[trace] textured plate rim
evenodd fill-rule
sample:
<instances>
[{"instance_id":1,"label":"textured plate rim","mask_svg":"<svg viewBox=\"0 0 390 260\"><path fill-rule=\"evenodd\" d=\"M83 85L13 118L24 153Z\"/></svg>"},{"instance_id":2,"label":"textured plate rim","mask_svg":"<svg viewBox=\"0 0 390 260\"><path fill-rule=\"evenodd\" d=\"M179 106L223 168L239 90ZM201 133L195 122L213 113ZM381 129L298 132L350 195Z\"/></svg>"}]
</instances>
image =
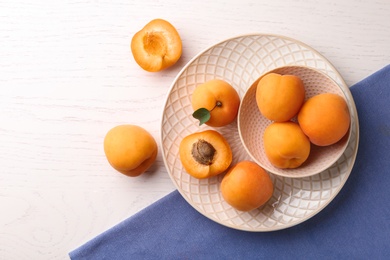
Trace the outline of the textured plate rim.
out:
<instances>
[{"instance_id":1,"label":"textured plate rim","mask_svg":"<svg viewBox=\"0 0 390 260\"><path fill-rule=\"evenodd\" d=\"M310 46L300 41L293 38L277 34L263 33L250 33L248 34L243 34L230 37L209 46L201 51L188 61L174 78L165 97L161 114L160 130L160 144L161 146L164 165L172 182L181 195L187 202L193 208L202 215L211 220L226 227L238 230L250 232L271 232L286 229L295 226L304 222L315 216L331 203L345 185L350 175L356 160L359 144L360 133L359 132L359 121L356 106L351 91L338 71L329 60L316 50ZM351 101L351 107L353 108L356 119L355 128L356 126L356 143L352 153L350 166L349 165L344 178L333 194L329 197L330 198L314 211L303 218L284 225L270 228L260 229L253 229L233 226L223 222L210 216L201 210L195 205L192 202L183 192L174 179L169 169L163 143L163 132L162 130L164 121L165 111L171 93L177 81L192 63L209 50L221 44L243 37L274 37L287 40L295 43L306 48L323 59L341 81L342 85L342 89ZM293 62L287 65L295 65Z\"/></svg>"}]
</instances>

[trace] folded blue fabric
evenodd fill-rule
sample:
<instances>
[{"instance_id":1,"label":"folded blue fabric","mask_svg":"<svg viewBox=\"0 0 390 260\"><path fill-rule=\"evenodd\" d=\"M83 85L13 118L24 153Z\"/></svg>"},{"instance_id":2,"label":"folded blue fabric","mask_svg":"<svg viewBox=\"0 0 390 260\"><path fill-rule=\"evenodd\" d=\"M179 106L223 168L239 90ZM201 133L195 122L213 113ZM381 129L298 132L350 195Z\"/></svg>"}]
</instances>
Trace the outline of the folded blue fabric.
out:
<instances>
[{"instance_id":1,"label":"folded blue fabric","mask_svg":"<svg viewBox=\"0 0 390 260\"><path fill-rule=\"evenodd\" d=\"M350 176L342 190L328 206L315 216L305 222L293 227L279 231L260 233L240 231L223 226L208 219L195 210L175 191L131 217L93 239L70 253L71 259L234 259L344 259L390 259L390 65L384 68L351 87L352 92L358 111L360 127L360 142L356 162Z\"/></svg>"}]
</instances>

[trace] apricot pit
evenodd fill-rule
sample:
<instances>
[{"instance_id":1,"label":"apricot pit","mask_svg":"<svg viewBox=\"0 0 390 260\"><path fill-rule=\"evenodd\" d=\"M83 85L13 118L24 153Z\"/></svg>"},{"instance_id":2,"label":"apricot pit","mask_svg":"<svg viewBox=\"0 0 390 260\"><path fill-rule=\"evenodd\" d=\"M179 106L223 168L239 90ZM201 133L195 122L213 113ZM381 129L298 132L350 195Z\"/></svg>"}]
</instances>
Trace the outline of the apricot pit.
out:
<instances>
[{"instance_id":1,"label":"apricot pit","mask_svg":"<svg viewBox=\"0 0 390 260\"><path fill-rule=\"evenodd\" d=\"M213 162L214 155L216 151L214 147L209 143L203 139L199 139L195 144L194 142L191 153L194 159L199 163L205 165L211 165Z\"/></svg>"}]
</instances>

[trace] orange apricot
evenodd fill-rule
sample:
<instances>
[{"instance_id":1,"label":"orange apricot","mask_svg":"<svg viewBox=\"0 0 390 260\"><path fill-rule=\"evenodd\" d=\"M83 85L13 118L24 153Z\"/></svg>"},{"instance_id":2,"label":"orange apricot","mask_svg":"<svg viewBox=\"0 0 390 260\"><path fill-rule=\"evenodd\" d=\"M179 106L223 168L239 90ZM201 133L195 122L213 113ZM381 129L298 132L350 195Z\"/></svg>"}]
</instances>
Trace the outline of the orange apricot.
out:
<instances>
[{"instance_id":1,"label":"orange apricot","mask_svg":"<svg viewBox=\"0 0 390 260\"><path fill-rule=\"evenodd\" d=\"M112 167L121 173L131 177L139 176L140 175L149 169L156 159L158 151L158 147L156 142L152 135L143 128L135 125L118 125L108 131L104 139L104 151L108 161Z\"/></svg>"},{"instance_id":2,"label":"orange apricot","mask_svg":"<svg viewBox=\"0 0 390 260\"><path fill-rule=\"evenodd\" d=\"M183 138L179 146L179 153L182 164L187 173L196 178L202 179L218 175L226 170L230 165L232 161L232 152L230 146L226 140L221 134L214 130L205 130L207 131L198 132L191 134Z\"/></svg>"},{"instance_id":3,"label":"orange apricot","mask_svg":"<svg viewBox=\"0 0 390 260\"><path fill-rule=\"evenodd\" d=\"M298 115L298 121L300 126L303 131L309 138L312 143L319 146L326 146L331 145L339 141L348 131L350 124L350 113L346 102L344 98L336 94L330 93L324 93L312 97L305 102Z\"/></svg>"},{"instance_id":4,"label":"orange apricot","mask_svg":"<svg viewBox=\"0 0 390 260\"><path fill-rule=\"evenodd\" d=\"M192 94L191 101L192 106L195 112L193 114L196 118L196 113L202 110L205 111L208 117L205 121L205 125L206 124L213 127L219 127L227 125L231 123L236 119L238 112L240 102L240 98L237 92L230 84L223 80L218 79L214 79L206 82L197 86ZM201 124L203 123L200 118Z\"/></svg>"},{"instance_id":5,"label":"orange apricot","mask_svg":"<svg viewBox=\"0 0 390 260\"><path fill-rule=\"evenodd\" d=\"M310 142L308 138L301 129L298 124L291 122L275 122L271 124L265 129L263 138L265 154L272 165L279 168L297 168L305 162L309 156L310 152Z\"/></svg>"},{"instance_id":6,"label":"orange apricot","mask_svg":"<svg viewBox=\"0 0 390 260\"><path fill-rule=\"evenodd\" d=\"M241 211L249 211L260 207L266 203L272 196L274 188L271 178L265 170L254 162L248 161L242 161L231 167L227 173L223 178L220 187L222 195L226 202L233 207Z\"/></svg>"},{"instance_id":7,"label":"orange apricot","mask_svg":"<svg viewBox=\"0 0 390 260\"><path fill-rule=\"evenodd\" d=\"M261 114L270 120L278 122L288 121L296 115L304 102L305 95L305 91L303 83L301 79L294 75L282 75L275 73L268 73L259 80L256 91L256 101Z\"/></svg>"},{"instance_id":8,"label":"orange apricot","mask_svg":"<svg viewBox=\"0 0 390 260\"><path fill-rule=\"evenodd\" d=\"M134 58L140 67L149 72L156 72L167 68L175 64L181 56L182 52L182 42L179 34L174 26L167 21L162 19L154 19L147 24L133 36L131 43L131 50Z\"/></svg>"}]
</instances>

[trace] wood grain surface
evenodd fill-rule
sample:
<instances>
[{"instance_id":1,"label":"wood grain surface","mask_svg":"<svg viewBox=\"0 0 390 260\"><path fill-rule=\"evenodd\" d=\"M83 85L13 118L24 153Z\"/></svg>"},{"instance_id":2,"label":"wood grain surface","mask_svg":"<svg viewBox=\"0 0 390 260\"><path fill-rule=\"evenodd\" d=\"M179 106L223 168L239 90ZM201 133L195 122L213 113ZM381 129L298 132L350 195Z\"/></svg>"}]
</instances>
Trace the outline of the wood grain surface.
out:
<instances>
[{"instance_id":1,"label":"wood grain surface","mask_svg":"<svg viewBox=\"0 0 390 260\"><path fill-rule=\"evenodd\" d=\"M349 86L388 64L390 60L390 4L388 0L368 1L338 0L258 1L254 0L226 1L130 0L98 1L0 0L0 255L0 259L68 259L67 253L167 194L175 189L164 166L161 148L156 162L146 174L136 178L130 178L118 173L109 166L103 151L103 138L108 130L118 124L136 124L146 128L160 143L160 126L163 106L171 84L183 66L202 50L218 42L238 35L252 33L266 33L284 35L306 43L324 55L339 71ZM129 46L132 36L153 18L163 18L171 22L180 33L183 43L183 56L173 68L157 73L144 72L134 61Z\"/></svg>"}]
</instances>

